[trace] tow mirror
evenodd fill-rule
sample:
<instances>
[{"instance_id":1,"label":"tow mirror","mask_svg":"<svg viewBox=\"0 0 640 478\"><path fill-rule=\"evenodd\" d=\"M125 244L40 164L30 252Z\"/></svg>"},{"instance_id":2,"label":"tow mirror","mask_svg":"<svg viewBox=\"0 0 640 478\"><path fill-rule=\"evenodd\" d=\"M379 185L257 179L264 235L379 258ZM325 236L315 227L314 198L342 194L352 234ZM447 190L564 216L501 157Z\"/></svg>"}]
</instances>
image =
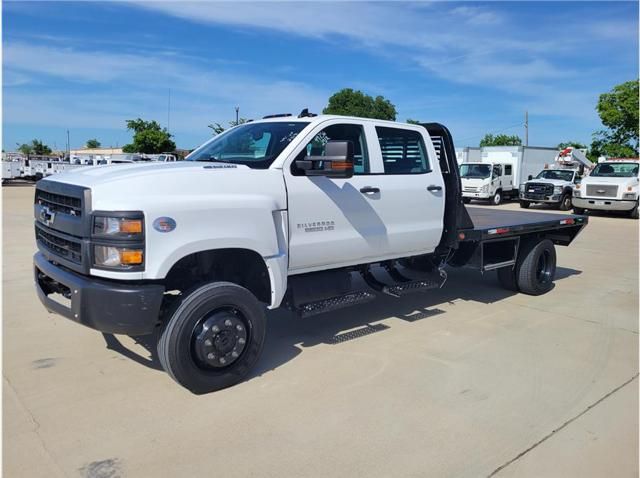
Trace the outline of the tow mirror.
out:
<instances>
[{"instance_id":1,"label":"tow mirror","mask_svg":"<svg viewBox=\"0 0 640 478\"><path fill-rule=\"evenodd\" d=\"M531 176L530 174L528 177L528 180L532 180L533 178L532 174Z\"/></svg>"},{"instance_id":2,"label":"tow mirror","mask_svg":"<svg viewBox=\"0 0 640 478\"><path fill-rule=\"evenodd\" d=\"M349 178L353 176L353 169L354 147L352 141L331 140L326 143L323 156L305 156L303 160L296 161L297 167L304 171L306 176L324 176L334 178Z\"/></svg>"}]
</instances>

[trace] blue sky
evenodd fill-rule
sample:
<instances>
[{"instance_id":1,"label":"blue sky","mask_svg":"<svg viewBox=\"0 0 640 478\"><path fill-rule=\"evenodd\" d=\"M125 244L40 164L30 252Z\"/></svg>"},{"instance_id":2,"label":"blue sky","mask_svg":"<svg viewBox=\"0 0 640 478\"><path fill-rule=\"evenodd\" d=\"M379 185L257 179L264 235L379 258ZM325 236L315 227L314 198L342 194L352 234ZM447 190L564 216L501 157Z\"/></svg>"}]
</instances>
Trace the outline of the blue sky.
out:
<instances>
[{"instance_id":1,"label":"blue sky","mask_svg":"<svg viewBox=\"0 0 640 478\"><path fill-rule=\"evenodd\" d=\"M595 108L599 94L638 76L638 2L446 2L424 3L234 2L142 2L3 2L3 147L8 150L35 137L63 150L69 128L72 147L81 147L87 139L96 137L105 145L123 145L132 139L124 120L139 117L167 124L168 96L171 89L171 130L179 147L192 148L210 137L209 123L226 123L235 117L234 107L239 105L241 117L257 118L269 113L298 112L305 107L319 113L332 93L346 86L388 98L397 106L399 122L409 118L442 122L451 128L457 146L476 145L486 131L523 135L523 111L529 110L530 145L551 146L570 139L590 143L591 134L601 127Z\"/></svg>"}]
</instances>

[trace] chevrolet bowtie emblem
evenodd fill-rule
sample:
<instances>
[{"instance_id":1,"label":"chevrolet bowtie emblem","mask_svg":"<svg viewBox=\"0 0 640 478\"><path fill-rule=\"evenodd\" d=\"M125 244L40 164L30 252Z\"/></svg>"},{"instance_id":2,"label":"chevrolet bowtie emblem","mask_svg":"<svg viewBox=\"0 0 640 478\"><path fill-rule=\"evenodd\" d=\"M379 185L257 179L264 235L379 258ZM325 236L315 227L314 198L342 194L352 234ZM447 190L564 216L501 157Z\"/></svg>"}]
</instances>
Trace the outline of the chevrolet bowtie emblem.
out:
<instances>
[{"instance_id":1,"label":"chevrolet bowtie emblem","mask_svg":"<svg viewBox=\"0 0 640 478\"><path fill-rule=\"evenodd\" d=\"M48 206L42 206L39 216L41 222L42 222L47 226L51 226L51 224L53 224L55 216L55 212L51 211Z\"/></svg>"}]
</instances>

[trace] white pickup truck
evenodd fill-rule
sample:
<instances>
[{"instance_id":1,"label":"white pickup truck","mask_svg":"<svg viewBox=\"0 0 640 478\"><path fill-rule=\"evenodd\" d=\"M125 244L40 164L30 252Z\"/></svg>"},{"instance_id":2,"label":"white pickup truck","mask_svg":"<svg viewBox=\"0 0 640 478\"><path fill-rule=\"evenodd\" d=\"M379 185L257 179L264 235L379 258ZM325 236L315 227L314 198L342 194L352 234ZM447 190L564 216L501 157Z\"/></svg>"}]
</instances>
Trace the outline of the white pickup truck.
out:
<instances>
[{"instance_id":1,"label":"white pickup truck","mask_svg":"<svg viewBox=\"0 0 640 478\"><path fill-rule=\"evenodd\" d=\"M36 290L45 308L105 333L137 335L157 333L158 358L172 378L195 393L205 393L241 382L259 358L266 332L265 310L284 306L305 317L374 299L378 292L400 298L405 293L441 287L446 277L445 266L467 265L484 271L497 270L502 286L536 296L552 289L556 264L555 245L569 245L587 222L586 217L472 208L471 217L462 203L460 180L451 136L445 127L436 123L413 125L353 117L317 116L304 112L299 117L281 116L239 125L210 140L181 162L96 167L47 178L36 183L34 211L38 251L34 257ZM359 274L367 286L356 286L359 282L351 279Z\"/></svg>"},{"instance_id":2,"label":"white pickup truck","mask_svg":"<svg viewBox=\"0 0 640 478\"><path fill-rule=\"evenodd\" d=\"M640 161L626 159L618 160L612 159L597 164L588 176L587 176L575 187L573 195L573 211L578 214L584 214L585 210L617 211L628 213L631 218L638 219L639 173Z\"/></svg>"},{"instance_id":3,"label":"white pickup truck","mask_svg":"<svg viewBox=\"0 0 640 478\"><path fill-rule=\"evenodd\" d=\"M571 209L572 203L573 190L580 178L579 169L555 168L543 169L535 178L530 177L528 181L520 186L519 199L520 207L527 209L532 203L537 203L553 205L564 211Z\"/></svg>"}]
</instances>

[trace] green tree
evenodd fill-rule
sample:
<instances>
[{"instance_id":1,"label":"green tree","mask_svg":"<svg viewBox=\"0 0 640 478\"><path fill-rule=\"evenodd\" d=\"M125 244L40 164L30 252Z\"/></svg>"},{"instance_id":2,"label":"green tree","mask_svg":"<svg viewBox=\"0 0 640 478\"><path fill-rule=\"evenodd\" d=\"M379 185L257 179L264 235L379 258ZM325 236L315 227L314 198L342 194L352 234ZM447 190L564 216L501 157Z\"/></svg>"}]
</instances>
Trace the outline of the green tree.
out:
<instances>
[{"instance_id":1,"label":"green tree","mask_svg":"<svg viewBox=\"0 0 640 478\"><path fill-rule=\"evenodd\" d=\"M26 155L48 155L52 153L51 148L40 140L34 139L28 144L23 144L18 147L19 151Z\"/></svg>"},{"instance_id":2,"label":"green tree","mask_svg":"<svg viewBox=\"0 0 640 478\"><path fill-rule=\"evenodd\" d=\"M563 150L569 147L572 147L576 149L586 149L589 147L579 142L571 141L567 141L569 142L562 142L557 145L558 150Z\"/></svg>"},{"instance_id":3,"label":"green tree","mask_svg":"<svg viewBox=\"0 0 640 478\"><path fill-rule=\"evenodd\" d=\"M328 100L328 104L323 111L324 114L330 114L371 118L395 121L397 114L395 106L388 100L381 96L373 97L358 90L355 91L350 88L345 88L333 94Z\"/></svg>"},{"instance_id":4,"label":"green tree","mask_svg":"<svg viewBox=\"0 0 640 478\"><path fill-rule=\"evenodd\" d=\"M518 146L522 145L522 141L520 137L516 135L511 135L499 134L494 136L493 134L486 134L480 142L479 147L494 146Z\"/></svg>"},{"instance_id":5,"label":"green tree","mask_svg":"<svg viewBox=\"0 0 640 478\"><path fill-rule=\"evenodd\" d=\"M86 148L92 149L94 148L98 148L102 145L101 144L96 138L87 140L86 144Z\"/></svg>"},{"instance_id":6,"label":"green tree","mask_svg":"<svg viewBox=\"0 0 640 478\"><path fill-rule=\"evenodd\" d=\"M600 95L596 108L603 124L607 128L593 134L593 141L591 147L591 154L595 157L601 156L618 157L637 157L639 153L639 134L638 130L639 120L639 80L633 80L615 86L610 92Z\"/></svg>"},{"instance_id":7,"label":"green tree","mask_svg":"<svg viewBox=\"0 0 640 478\"><path fill-rule=\"evenodd\" d=\"M215 136L225 131L226 128L221 125L221 124L217 122L208 125L208 128L211 128L213 136ZM238 118L240 119L236 122L235 120L229 122L229 127L233 127L248 122L248 120L244 118Z\"/></svg>"},{"instance_id":8,"label":"green tree","mask_svg":"<svg viewBox=\"0 0 640 478\"><path fill-rule=\"evenodd\" d=\"M176 148L175 142L171 139L172 135L156 121L147 121L140 118L134 120L127 120L127 129L133 131L133 142L123 146L123 152L132 153L136 152L150 154L156 154L164 152L174 151Z\"/></svg>"},{"instance_id":9,"label":"green tree","mask_svg":"<svg viewBox=\"0 0 640 478\"><path fill-rule=\"evenodd\" d=\"M406 123L410 124L414 124L418 125L422 123L418 120L413 119L409 118L407 118L406 121Z\"/></svg>"}]
</instances>

